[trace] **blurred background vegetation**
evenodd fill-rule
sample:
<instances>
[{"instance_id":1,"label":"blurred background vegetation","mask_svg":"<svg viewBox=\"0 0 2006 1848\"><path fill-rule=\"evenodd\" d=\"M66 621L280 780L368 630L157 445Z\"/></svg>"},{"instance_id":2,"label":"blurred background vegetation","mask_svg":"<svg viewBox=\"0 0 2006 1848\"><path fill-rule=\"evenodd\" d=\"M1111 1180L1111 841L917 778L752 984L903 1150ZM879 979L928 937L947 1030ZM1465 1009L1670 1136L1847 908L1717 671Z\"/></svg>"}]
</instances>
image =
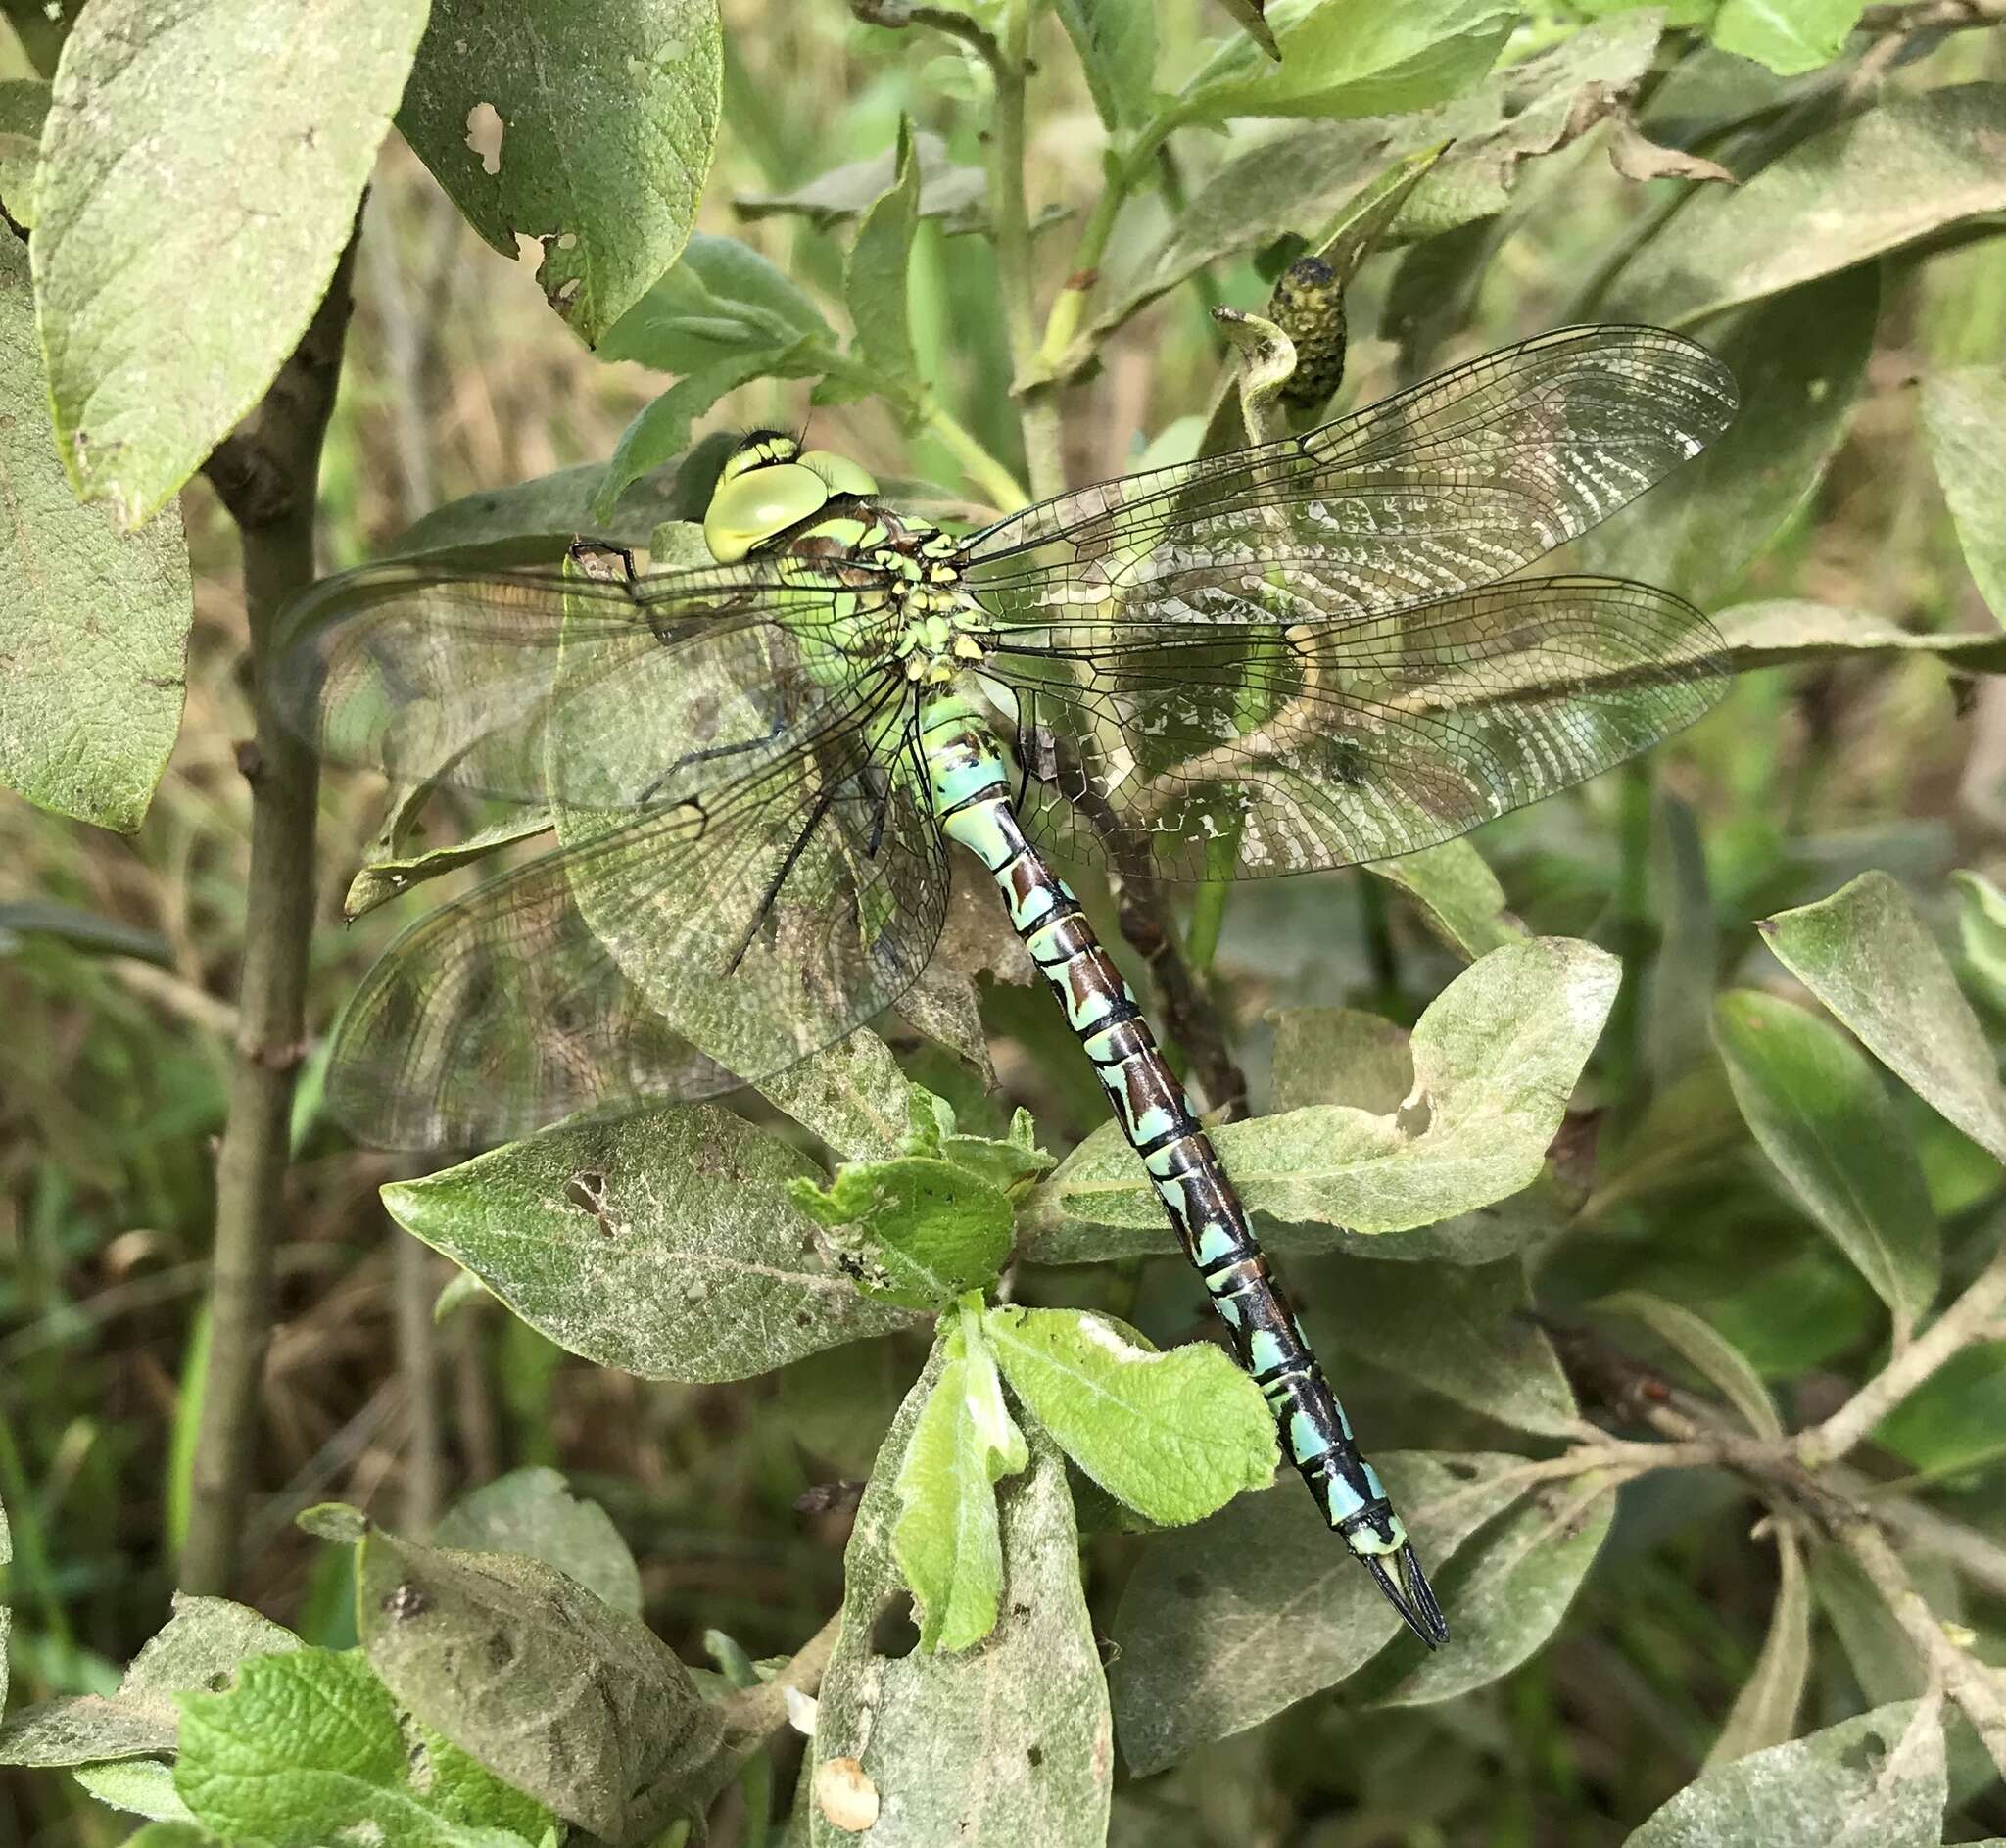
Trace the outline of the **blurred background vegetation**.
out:
<instances>
[{"instance_id":1,"label":"blurred background vegetation","mask_svg":"<svg viewBox=\"0 0 2006 1848\"><path fill-rule=\"evenodd\" d=\"M234 743L249 734L234 532L200 478L181 497L197 574L186 724L144 829L125 839L0 802L0 1475L12 1526L15 1697L108 1689L165 1611L185 1520L213 1181L241 939L248 822ZM295 1531L296 1510L335 1495L421 1528L447 1497L523 1463L552 1463L609 1509L641 1562L649 1622L687 1657L719 1626L758 1656L793 1648L839 1599L844 1507L801 1512L804 1493L864 1472L920 1348L881 1341L728 1389L643 1383L572 1359L492 1304L430 1324L446 1265L388 1225L374 1190L402 1170L317 1122L310 1072L295 1125L299 1161L279 1244L280 1322L266 1369L246 1600L334 1647L353 1640L348 1553ZM1515 912L1541 932L1595 935L1658 970L1655 989L1632 983L1579 1103L1585 1171L1646 1118L1665 993L1731 979L1784 986L1750 921L1826 895L1866 867L1893 872L1954 946L1989 1027L2006 1034L2006 968L1947 875L2006 862L2006 701L1997 683L1956 682L1934 661L1884 655L1755 674L1643 772L1505 820L1479 837ZM1119 1798L1117 1840L1159 1842L1613 1843L1694 1775L1761 1643L1776 1589L1776 1559L1727 1477L1682 1471L1637 1484L1561 1634L1509 1678L1444 1707L1389 1712L1313 1699ZM436 503L604 456L662 378L592 355L548 309L531 271L482 244L407 149L391 142L368 198L348 360L322 482L326 568L361 561ZM1917 376L2006 353L2006 253L1996 213L1946 245L1870 263L1872 346L1814 453L1783 454L1788 523L1755 559L1698 586L1708 604L1789 596L1868 611L1916 633L1997 629L1972 583L1922 435ZM1886 1343L1886 1317L1862 1281L1760 1162L1720 1085L1600 1188L1541 1274L1541 1302L1564 1310L1615 1288L1650 1291L1700 1313L1756 1364L1797 1424L1816 1420ZM865 27L832 0L728 0L725 127L698 227L745 239L809 290L839 296L845 230L734 207L888 149L902 115L979 166L971 62L945 41ZM1599 308L1593 280L1687 181L1623 179L1594 134L1521 169L1509 209L1432 257L1375 259L1355 283L1346 403ZM1410 1021L1457 964L1367 878L1338 874L1250 886L1232 895L1216 972L1264 1110L1268 1009L1304 1003L1363 1005ZM1127 322L1062 398L1066 475L1076 484L1189 441L1222 375L1213 303L1262 308L1273 267L1228 258ZM922 227L910 302L921 367L994 454L1021 463L988 240ZM1976 1347L1910 1407L1872 1465L1996 1534L2006 1486L2006 1342ZM1099 190L1100 120L1049 20L1027 149L1041 278L1053 287ZM2006 77L1997 30L1858 38L1839 64L1798 79L1719 67L1770 126L1874 88ZM809 408L803 383L741 388L698 427L799 426L887 477L966 493L951 453L869 402ZM341 776L326 783L310 1019L320 1031L405 914L340 926L339 895L379 823L379 789ZM1823 1577L1806 1727L1895 1696L1915 1670L1835 1567ZM1902 1091L1956 1284L1996 1247L1999 1164ZM987 1019L1005 1092L1063 1149L1099 1118L1091 1087L1048 1076L1044 996L998 989ZM1477 1415L1348 1358L1346 1400L1375 1446L1486 1447L1498 1435ZM0 1841L108 1843L121 1824L61 1778L12 1774L0 1785ZM1184 1273L1155 1263L1067 1274L1055 1299L1094 1292L1165 1340L1189 1335L1199 1312ZM1787 339L1839 378L1852 306L1801 290ZM1159 7L1160 84L1191 67L1225 16L1196 2ZM1177 140L1186 188L1286 124ZM1979 1772L1960 1778L1958 1828L2006 1835L2006 1797ZM1111 1611L1134 1543L1115 1534L1089 1540L1096 1614ZM1649 545L1654 495L1597 552L1603 565ZM1930 1587L2001 1654L1998 1605L1965 1609L1946 1574ZM1144 204L1106 258L1118 269L1163 227ZM1556 6L1526 24L1512 57L1580 23ZM47 55L14 8L14 75Z\"/></svg>"}]
</instances>

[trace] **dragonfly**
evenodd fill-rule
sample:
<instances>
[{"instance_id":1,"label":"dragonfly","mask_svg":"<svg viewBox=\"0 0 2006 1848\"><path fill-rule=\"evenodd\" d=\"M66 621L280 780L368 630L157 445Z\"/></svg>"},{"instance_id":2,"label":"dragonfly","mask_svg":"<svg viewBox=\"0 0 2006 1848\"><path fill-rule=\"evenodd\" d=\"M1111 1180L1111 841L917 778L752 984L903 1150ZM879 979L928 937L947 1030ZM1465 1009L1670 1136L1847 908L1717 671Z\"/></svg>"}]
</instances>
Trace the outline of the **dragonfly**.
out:
<instances>
[{"instance_id":1,"label":"dragonfly","mask_svg":"<svg viewBox=\"0 0 2006 1848\"><path fill-rule=\"evenodd\" d=\"M1667 591L1607 577L1515 575L1646 491L1725 428L1737 409L1733 375L1700 346L1650 327L1590 325L1534 336L1303 434L1068 492L959 536L889 505L859 464L782 433L754 432L729 455L702 523L705 561L669 569L483 568L431 561L367 565L317 585L286 615L269 696L325 758L554 810L559 846L414 923L368 974L339 1022L326 1087L330 1109L359 1139L389 1147L460 1147L511 1138L583 1111L712 1095L779 1073L900 1000L921 976L944 925L954 842L981 863L1066 1016L1318 1510L1417 1636L1434 1648L1449 1630L1408 1532L1356 1437L1219 1159L1139 1006L1049 856L1170 879L1256 877L1372 862L1435 845L1628 759L1698 718L1724 687L1723 645L1705 615Z\"/></svg>"}]
</instances>

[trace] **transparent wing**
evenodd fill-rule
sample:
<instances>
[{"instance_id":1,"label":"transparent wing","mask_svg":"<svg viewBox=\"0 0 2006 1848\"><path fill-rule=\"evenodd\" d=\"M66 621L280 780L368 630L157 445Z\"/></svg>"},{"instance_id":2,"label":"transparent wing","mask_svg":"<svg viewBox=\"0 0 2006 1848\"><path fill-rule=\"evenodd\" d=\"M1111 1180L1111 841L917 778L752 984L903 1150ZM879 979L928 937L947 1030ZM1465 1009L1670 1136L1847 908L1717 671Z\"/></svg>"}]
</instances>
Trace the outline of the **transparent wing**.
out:
<instances>
[{"instance_id":1,"label":"transparent wing","mask_svg":"<svg viewBox=\"0 0 2006 1848\"><path fill-rule=\"evenodd\" d=\"M1015 692L1027 823L1070 856L1146 869L1170 878L1260 877L1385 859L1438 843L1605 770L1695 721L1720 696L1727 671L1719 636L1701 612L1665 592L1613 579L1525 580L1385 615L1275 627L1056 627L1035 646L1001 645L986 667Z\"/></svg>"},{"instance_id":2,"label":"transparent wing","mask_svg":"<svg viewBox=\"0 0 2006 1848\"><path fill-rule=\"evenodd\" d=\"M1650 327L1592 326L1552 332L1487 355L1301 437L1101 484L1033 506L972 537L963 555L970 590L1004 623L1076 620L1209 623L1267 620L1268 587L1310 572L1325 615L1396 610L1499 581L1614 512L1721 432L1738 405L1732 373L1696 343Z\"/></svg>"},{"instance_id":3,"label":"transparent wing","mask_svg":"<svg viewBox=\"0 0 2006 1848\"><path fill-rule=\"evenodd\" d=\"M895 691L849 694L809 737L699 794L631 816L569 817L566 845L423 919L393 945L351 1003L338 1031L328 1088L333 1111L359 1138L388 1147L457 1146L511 1137L580 1110L645 1096L690 1099L767 1075L835 1041L898 997L921 973L942 927L947 881L944 850L901 734L905 706Z\"/></svg>"},{"instance_id":4,"label":"transparent wing","mask_svg":"<svg viewBox=\"0 0 2006 1848\"><path fill-rule=\"evenodd\" d=\"M709 777L725 757L808 728L866 664L850 653L884 601L877 573L792 558L753 560L741 566L644 574L627 585L540 570L470 572L397 563L369 566L324 581L287 611L269 689L278 713L327 760L378 769L404 782L438 780L514 801L613 809L660 802L686 773Z\"/></svg>"}]
</instances>

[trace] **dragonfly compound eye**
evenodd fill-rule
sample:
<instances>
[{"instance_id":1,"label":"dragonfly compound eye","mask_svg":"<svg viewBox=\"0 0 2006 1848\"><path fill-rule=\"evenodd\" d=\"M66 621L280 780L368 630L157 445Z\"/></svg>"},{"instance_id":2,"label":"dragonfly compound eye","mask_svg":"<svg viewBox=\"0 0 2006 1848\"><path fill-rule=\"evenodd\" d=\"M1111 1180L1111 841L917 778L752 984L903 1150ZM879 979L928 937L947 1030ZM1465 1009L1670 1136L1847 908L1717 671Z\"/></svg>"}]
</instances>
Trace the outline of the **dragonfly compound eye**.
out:
<instances>
[{"instance_id":1,"label":"dragonfly compound eye","mask_svg":"<svg viewBox=\"0 0 2006 1848\"><path fill-rule=\"evenodd\" d=\"M721 481L704 518L704 532L707 547L718 561L729 564L743 559L749 551L820 511L834 491L823 475L797 462L755 467L731 479Z\"/></svg>"},{"instance_id":2,"label":"dragonfly compound eye","mask_svg":"<svg viewBox=\"0 0 2006 1848\"><path fill-rule=\"evenodd\" d=\"M812 450L800 455L800 463L820 475L834 493L875 498L879 492L878 483L863 467L846 456L835 451Z\"/></svg>"}]
</instances>

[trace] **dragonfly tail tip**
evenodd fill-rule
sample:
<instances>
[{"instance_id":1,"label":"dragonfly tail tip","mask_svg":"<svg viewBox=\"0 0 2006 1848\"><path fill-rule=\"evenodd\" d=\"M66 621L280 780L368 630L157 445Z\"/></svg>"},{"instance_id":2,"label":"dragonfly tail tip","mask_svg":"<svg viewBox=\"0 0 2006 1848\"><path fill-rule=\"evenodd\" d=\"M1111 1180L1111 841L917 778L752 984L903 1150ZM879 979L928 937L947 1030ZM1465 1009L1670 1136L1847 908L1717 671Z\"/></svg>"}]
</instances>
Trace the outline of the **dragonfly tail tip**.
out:
<instances>
[{"instance_id":1,"label":"dragonfly tail tip","mask_svg":"<svg viewBox=\"0 0 2006 1848\"><path fill-rule=\"evenodd\" d=\"M1403 1543L1391 1557L1393 1563L1390 1571L1385 1560L1375 1554L1360 1554L1381 1590L1409 1629L1431 1651L1445 1644L1450 1636L1447 1623L1410 1543Z\"/></svg>"}]
</instances>

